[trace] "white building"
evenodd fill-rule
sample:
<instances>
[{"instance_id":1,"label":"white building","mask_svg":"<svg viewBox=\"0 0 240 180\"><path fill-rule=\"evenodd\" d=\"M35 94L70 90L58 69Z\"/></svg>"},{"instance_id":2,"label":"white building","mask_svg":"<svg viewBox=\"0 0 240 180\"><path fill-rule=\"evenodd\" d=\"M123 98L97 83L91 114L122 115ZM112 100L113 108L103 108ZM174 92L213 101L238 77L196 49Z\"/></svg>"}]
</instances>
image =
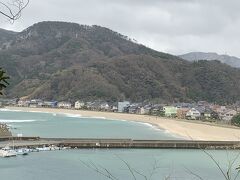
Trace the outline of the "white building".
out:
<instances>
[{"instance_id":1,"label":"white building","mask_svg":"<svg viewBox=\"0 0 240 180\"><path fill-rule=\"evenodd\" d=\"M227 110L226 110L220 113L220 119L227 122L230 122L235 115L237 115L237 111L229 109Z\"/></svg>"},{"instance_id":2,"label":"white building","mask_svg":"<svg viewBox=\"0 0 240 180\"><path fill-rule=\"evenodd\" d=\"M122 112L125 110L123 109L127 107L130 106L130 102L129 101L125 101L123 102L118 102L118 112Z\"/></svg>"},{"instance_id":3,"label":"white building","mask_svg":"<svg viewBox=\"0 0 240 180\"><path fill-rule=\"evenodd\" d=\"M20 107L28 107L30 103L30 101L20 100L19 99L17 106Z\"/></svg>"},{"instance_id":4,"label":"white building","mask_svg":"<svg viewBox=\"0 0 240 180\"><path fill-rule=\"evenodd\" d=\"M60 108L71 109L72 105L70 102L59 102L58 104L58 108Z\"/></svg>"},{"instance_id":5,"label":"white building","mask_svg":"<svg viewBox=\"0 0 240 180\"><path fill-rule=\"evenodd\" d=\"M29 106L31 108L33 108L42 107L43 101L40 99L34 99L30 101Z\"/></svg>"},{"instance_id":6,"label":"white building","mask_svg":"<svg viewBox=\"0 0 240 180\"><path fill-rule=\"evenodd\" d=\"M215 112L222 114L220 113L224 113L226 110L227 112L227 110L226 106L221 106L215 110L217 111Z\"/></svg>"},{"instance_id":7,"label":"white building","mask_svg":"<svg viewBox=\"0 0 240 180\"><path fill-rule=\"evenodd\" d=\"M100 108L103 110L109 110L110 108L109 104L105 102L103 103L101 103Z\"/></svg>"},{"instance_id":8,"label":"white building","mask_svg":"<svg viewBox=\"0 0 240 180\"><path fill-rule=\"evenodd\" d=\"M76 101L74 107L76 109L81 109L85 104L85 103L80 101Z\"/></svg>"},{"instance_id":9,"label":"white building","mask_svg":"<svg viewBox=\"0 0 240 180\"><path fill-rule=\"evenodd\" d=\"M145 107L141 107L137 109L137 114L144 115L142 114L146 114L146 112L144 108Z\"/></svg>"},{"instance_id":10,"label":"white building","mask_svg":"<svg viewBox=\"0 0 240 180\"><path fill-rule=\"evenodd\" d=\"M111 111L116 112L118 111L118 107L116 106L112 106Z\"/></svg>"},{"instance_id":11,"label":"white building","mask_svg":"<svg viewBox=\"0 0 240 180\"><path fill-rule=\"evenodd\" d=\"M186 113L186 117L189 119L191 119L195 120L200 118L201 116L201 114L197 109L193 108L191 109Z\"/></svg>"}]
</instances>

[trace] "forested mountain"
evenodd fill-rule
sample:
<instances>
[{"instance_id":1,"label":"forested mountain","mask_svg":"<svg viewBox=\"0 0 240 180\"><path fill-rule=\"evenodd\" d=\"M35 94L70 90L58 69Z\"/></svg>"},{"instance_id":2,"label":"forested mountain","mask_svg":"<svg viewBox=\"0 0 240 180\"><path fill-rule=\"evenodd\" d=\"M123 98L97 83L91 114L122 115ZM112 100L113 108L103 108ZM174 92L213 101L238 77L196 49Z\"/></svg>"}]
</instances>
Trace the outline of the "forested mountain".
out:
<instances>
[{"instance_id":1,"label":"forested mountain","mask_svg":"<svg viewBox=\"0 0 240 180\"><path fill-rule=\"evenodd\" d=\"M4 68L11 77L11 84L5 93L8 97L19 97L67 100L84 99L82 100L102 99L112 101L127 99L132 101L155 100L160 100L165 102L203 100L208 100L214 102L233 102L240 99L240 70L221 63L217 61L201 61L192 63L175 56L155 51L142 45L134 43L126 37L120 34L103 27L97 26L85 26L72 23L58 22L42 22L34 25L19 33L14 33L10 32L11 36L1 40L0 51L0 66Z\"/></svg>"},{"instance_id":2,"label":"forested mountain","mask_svg":"<svg viewBox=\"0 0 240 180\"><path fill-rule=\"evenodd\" d=\"M11 37L14 37L16 33L16 32L9 31L2 29L0 29L0 43L2 47L3 45L4 44L2 43L7 42L13 38Z\"/></svg>"},{"instance_id":3,"label":"forested mountain","mask_svg":"<svg viewBox=\"0 0 240 180\"><path fill-rule=\"evenodd\" d=\"M240 58L238 58L233 56L225 55L220 55L216 53L212 53L197 52L193 52L185 54L179 56L184 59L193 62L191 61L206 60L210 61L213 60L218 60L223 63L230 65L230 66L240 68Z\"/></svg>"}]
</instances>

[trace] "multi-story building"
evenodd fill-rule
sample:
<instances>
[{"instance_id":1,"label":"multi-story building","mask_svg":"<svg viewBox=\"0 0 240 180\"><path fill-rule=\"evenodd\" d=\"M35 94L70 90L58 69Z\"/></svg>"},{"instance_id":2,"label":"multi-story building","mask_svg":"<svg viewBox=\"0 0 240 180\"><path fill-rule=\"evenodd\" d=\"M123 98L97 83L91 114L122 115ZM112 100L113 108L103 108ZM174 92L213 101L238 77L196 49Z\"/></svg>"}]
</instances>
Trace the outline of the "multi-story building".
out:
<instances>
[{"instance_id":1,"label":"multi-story building","mask_svg":"<svg viewBox=\"0 0 240 180\"><path fill-rule=\"evenodd\" d=\"M124 112L124 109L128 107L129 105L130 107L130 102L128 101L124 101L122 102L118 102L118 112Z\"/></svg>"},{"instance_id":2,"label":"multi-story building","mask_svg":"<svg viewBox=\"0 0 240 180\"><path fill-rule=\"evenodd\" d=\"M72 104L69 102L59 102L57 106L59 107L57 108L61 108L70 109L72 108Z\"/></svg>"},{"instance_id":3,"label":"multi-story building","mask_svg":"<svg viewBox=\"0 0 240 180\"><path fill-rule=\"evenodd\" d=\"M177 113L177 108L173 106L164 106L163 109L164 115L167 117L176 117Z\"/></svg>"},{"instance_id":4,"label":"multi-story building","mask_svg":"<svg viewBox=\"0 0 240 180\"><path fill-rule=\"evenodd\" d=\"M84 102L80 101L76 101L74 107L76 109L80 109L86 104Z\"/></svg>"}]
</instances>

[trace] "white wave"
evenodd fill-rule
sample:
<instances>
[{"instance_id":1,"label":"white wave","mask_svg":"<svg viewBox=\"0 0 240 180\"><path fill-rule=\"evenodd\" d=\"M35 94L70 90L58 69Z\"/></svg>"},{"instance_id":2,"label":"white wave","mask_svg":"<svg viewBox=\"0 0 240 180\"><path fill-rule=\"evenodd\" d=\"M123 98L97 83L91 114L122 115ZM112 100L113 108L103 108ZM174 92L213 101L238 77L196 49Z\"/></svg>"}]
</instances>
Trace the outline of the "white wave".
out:
<instances>
[{"instance_id":1,"label":"white wave","mask_svg":"<svg viewBox=\"0 0 240 180\"><path fill-rule=\"evenodd\" d=\"M45 112L37 111L29 111L27 112L34 113L43 113Z\"/></svg>"},{"instance_id":2,"label":"white wave","mask_svg":"<svg viewBox=\"0 0 240 180\"><path fill-rule=\"evenodd\" d=\"M169 130L160 128L156 125L148 123L142 122L136 122L142 124L151 128L152 129L157 131L161 131L163 133L175 138L179 138L184 139L184 138L178 135L171 133Z\"/></svg>"},{"instance_id":3,"label":"white wave","mask_svg":"<svg viewBox=\"0 0 240 180\"><path fill-rule=\"evenodd\" d=\"M128 122L140 124L150 128L157 131L161 131L165 133L165 130L160 128L156 125L150 123L135 121L130 121Z\"/></svg>"},{"instance_id":4,"label":"white wave","mask_svg":"<svg viewBox=\"0 0 240 180\"><path fill-rule=\"evenodd\" d=\"M125 120L113 119L116 121L127 122L127 120Z\"/></svg>"},{"instance_id":5,"label":"white wave","mask_svg":"<svg viewBox=\"0 0 240 180\"><path fill-rule=\"evenodd\" d=\"M38 113L49 114L53 114L50 112L38 111L28 111L27 112L34 113Z\"/></svg>"},{"instance_id":6,"label":"white wave","mask_svg":"<svg viewBox=\"0 0 240 180\"><path fill-rule=\"evenodd\" d=\"M22 110L17 110L2 108L4 109L0 108L0 111L5 112L22 112Z\"/></svg>"},{"instance_id":7,"label":"white wave","mask_svg":"<svg viewBox=\"0 0 240 180\"><path fill-rule=\"evenodd\" d=\"M94 117L90 116L85 116L80 118L93 119L107 119L104 117L100 117L94 116L96 117L92 116Z\"/></svg>"},{"instance_id":8,"label":"white wave","mask_svg":"<svg viewBox=\"0 0 240 180\"><path fill-rule=\"evenodd\" d=\"M91 116L84 116L77 114L69 114L65 113L64 115L68 117L76 118L89 119L107 119L105 117Z\"/></svg>"},{"instance_id":9,"label":"white wave","mask_svg":"<svg viewBox=\"0 0 240 180\"><path fill-rule=\"evenodd\" d=\"M82 115L78 114L62 113L61 114L67 117L76 118L82 118Z\"/></svg>"},{"instance_id":10,"label":"white wave","mask_svg":"<svg viewBox=\"0 0 240 180\"><path fill-rule=\"evenodd\" d=\"M106 119L109 121L113 121L126 122L133 122L135 121L131 121L119 119L107 118L103 118Z\"/></svg>"},{"instance_id":11,"label":"white wave","mask_svg":"<svg viewBox=\"0 0 240 180\"><path fill-rule=\"evenodd\" d=\"M137 123L147 126L151 128L155 128L155 126L149 123L141 122L137 122Z\"/></svg>"},{"instance_id":12,"label":"white wave","mask_svg":"<svg viewBox=\"0 0 240 180\"><path fill-rule=\"evenodd\" d=\"M15 125L10 124L6 125L12 129L17 128L23 127L21 125L17 125L13 124Z\"/></svg>"},{"instance_id":13,"label":"white wave","mask_svg":"<svg viewBox=\"0 0 240 180\"><path fill-rule=\"evenodd\" d=\"M34 122L37 120L12 120L0 119L0 123L19 123L30 122Z\"/></svg>"}]
</instances>

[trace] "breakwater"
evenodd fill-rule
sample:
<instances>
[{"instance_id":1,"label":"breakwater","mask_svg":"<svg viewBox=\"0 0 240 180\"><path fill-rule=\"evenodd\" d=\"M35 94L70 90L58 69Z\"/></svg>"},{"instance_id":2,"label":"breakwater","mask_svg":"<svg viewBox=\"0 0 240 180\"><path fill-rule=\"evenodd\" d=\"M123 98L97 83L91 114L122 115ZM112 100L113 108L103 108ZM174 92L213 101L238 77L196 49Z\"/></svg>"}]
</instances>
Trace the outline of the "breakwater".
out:
<instances>
[{"instance_id":1,"label":"breakwater","mask_svg":"<svg viewBox=\"0 0 240 180\"><path fill-rule=\"evenodd\" d=\"M78 148L135 148L145 148L152 149L156 148L163 149L240 149L240 141L200 141L178 140L143 140L121 139L92 139L70 138L50 138L28 137L9 137L5 138L0 138L0 147L3 147L7 145L12 146L14 142L14 147L38 147L50 145L54 145L63 147Z\"/></svg>"}]
</instances>

